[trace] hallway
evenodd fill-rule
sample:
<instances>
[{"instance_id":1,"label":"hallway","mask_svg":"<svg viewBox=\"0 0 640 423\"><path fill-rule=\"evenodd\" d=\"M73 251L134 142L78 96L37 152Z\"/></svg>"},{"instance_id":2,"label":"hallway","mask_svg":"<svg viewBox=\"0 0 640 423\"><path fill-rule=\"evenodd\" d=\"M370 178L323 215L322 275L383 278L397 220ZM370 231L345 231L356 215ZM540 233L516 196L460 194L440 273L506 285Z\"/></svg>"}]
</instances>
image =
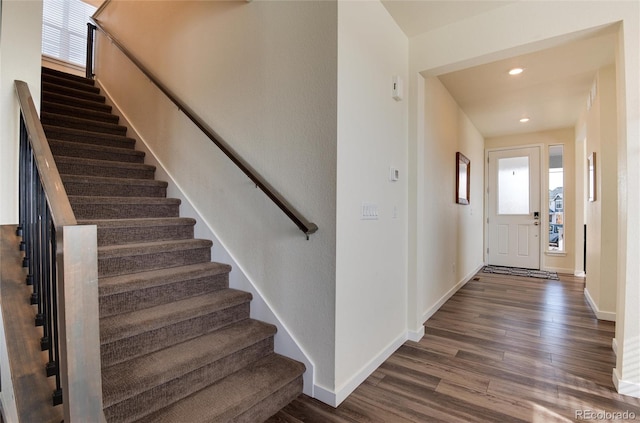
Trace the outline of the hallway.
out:
<instances>
[{"instance_id":1,"label":"hallway","mask_svg":"<svg viewBox=\"0 0 640 423\"><path fill-rule=\"evenodd\" d=\"M479 273L476 277L461 289L425 324L426 334L420 342L407 342L397 351L336 409L302 395L268 422L455 422L503 422L510 421L543 422L596 421L609 420L626 421L640 419L640 400L617 394L612 382L612 370L615 365L615 356L611 347L615 331L615 323L596 320L583 295L584 280L561 274L558 281Z\"/></svg>"}]
</instances>

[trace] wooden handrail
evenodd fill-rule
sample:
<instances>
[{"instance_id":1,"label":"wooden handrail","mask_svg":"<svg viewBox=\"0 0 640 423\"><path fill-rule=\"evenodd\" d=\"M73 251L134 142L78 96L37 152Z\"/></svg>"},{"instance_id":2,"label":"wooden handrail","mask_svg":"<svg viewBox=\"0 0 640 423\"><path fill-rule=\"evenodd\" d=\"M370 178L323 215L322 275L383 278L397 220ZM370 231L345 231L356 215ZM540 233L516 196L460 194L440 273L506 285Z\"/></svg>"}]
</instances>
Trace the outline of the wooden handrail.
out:
<instances>
[{"instance_id":1,"label":"wooden handrail","mask_svg":"<svg viewBox=\"0 0 640 423\"><path fill-rule=\"evenodd\" d=\"M190 108L182 101L152 73L120 42L100 24L96 17L103 8L100 8L91 19L96 28L100 30L148 79L181 111L191 120L193 124L197 127L259 188L288 216L307 237L318 230L318 226L308 220L299 212L278 192L262 177L236 152Z\"/></svg>"},{"instance_id":2,"label":"wooden handrail","mask_svg":"<svg viewBox=\"0 0 640 423\"><path fill-rule=\"evenodd\" d=\"M23 81L16 80L15 83L17 95L25 122L27 132L30 138L33 149L36 162L51 211L53 221L57 229L70 225L76 225L77 221L73 212L52 154L37 113L36 108L27 83Z\"/></svg>"}]
</instances>

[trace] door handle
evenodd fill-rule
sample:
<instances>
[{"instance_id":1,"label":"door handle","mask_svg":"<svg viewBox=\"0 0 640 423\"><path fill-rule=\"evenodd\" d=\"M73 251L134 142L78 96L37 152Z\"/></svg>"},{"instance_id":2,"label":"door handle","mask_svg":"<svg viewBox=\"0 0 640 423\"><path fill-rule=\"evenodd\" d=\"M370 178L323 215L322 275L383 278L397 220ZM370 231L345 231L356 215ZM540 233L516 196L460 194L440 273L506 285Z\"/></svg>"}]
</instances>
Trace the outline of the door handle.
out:
<instances>
[{"instance_id":1,"label":"door handle","mask_svg":"<svg viewBox=\"0 0 640 423\"><path fill-rule=\"evenodd\" d=\"M541 223L538 221L534 221L534 225L537 226Z\"/></svg>"}]
</instances>

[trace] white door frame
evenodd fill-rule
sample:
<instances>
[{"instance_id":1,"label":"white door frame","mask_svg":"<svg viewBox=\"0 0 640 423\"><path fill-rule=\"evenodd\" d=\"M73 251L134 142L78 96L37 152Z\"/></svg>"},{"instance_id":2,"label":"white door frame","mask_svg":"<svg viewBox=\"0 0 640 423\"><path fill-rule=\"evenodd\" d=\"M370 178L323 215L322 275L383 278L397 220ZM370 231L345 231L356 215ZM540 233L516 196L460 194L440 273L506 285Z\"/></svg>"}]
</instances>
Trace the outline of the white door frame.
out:
<instances>
[{"instance_id":1,"label":"white door frame","mask_svg":"<svg viewBox=\"0 0 640 423\"><path fill-rule=\"evenodd\" d=\"M540 204L538 210L540 210L541 230L541 234L539 238L539 256L540 269L544 269L543 261L544 243L545 239L544 232L544 228L548 223L544 220L547 215L546 212L548 208L543 208L543 200L549 196L544 197L544 190L547 186L549 182L544 182L544 165L545 161L543 158L545 144L529 144L500 147L485 149L484 170L484 245L483 253L484 265L488 264L489 232L489 225L488 221L489 211L489 201L488 197L489 183L489 153L492 152L519 149L525 148L538 147L540 151L540 158L539 162L540 170L540 179L539 183L540 191Z\"/></svg>"}]
</instances>

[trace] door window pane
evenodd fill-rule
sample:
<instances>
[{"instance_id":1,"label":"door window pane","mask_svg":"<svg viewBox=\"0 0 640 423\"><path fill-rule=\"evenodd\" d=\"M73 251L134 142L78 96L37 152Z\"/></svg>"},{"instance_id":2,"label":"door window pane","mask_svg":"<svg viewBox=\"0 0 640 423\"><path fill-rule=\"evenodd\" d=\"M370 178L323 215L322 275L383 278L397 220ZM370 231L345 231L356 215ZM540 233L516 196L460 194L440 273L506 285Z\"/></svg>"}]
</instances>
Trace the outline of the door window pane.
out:
<instances>
[{"instance_id":1,"label":"door window pane","mask_svg":"<svg viewBox=\"0 0 640 423\"><path fill-rule=\"evenodd\" d=\"M525 215L530 213L529 173L529 156L520 157L502 158L498 159L498 214L503 215Z\"/></svg>"}]
</instances>

